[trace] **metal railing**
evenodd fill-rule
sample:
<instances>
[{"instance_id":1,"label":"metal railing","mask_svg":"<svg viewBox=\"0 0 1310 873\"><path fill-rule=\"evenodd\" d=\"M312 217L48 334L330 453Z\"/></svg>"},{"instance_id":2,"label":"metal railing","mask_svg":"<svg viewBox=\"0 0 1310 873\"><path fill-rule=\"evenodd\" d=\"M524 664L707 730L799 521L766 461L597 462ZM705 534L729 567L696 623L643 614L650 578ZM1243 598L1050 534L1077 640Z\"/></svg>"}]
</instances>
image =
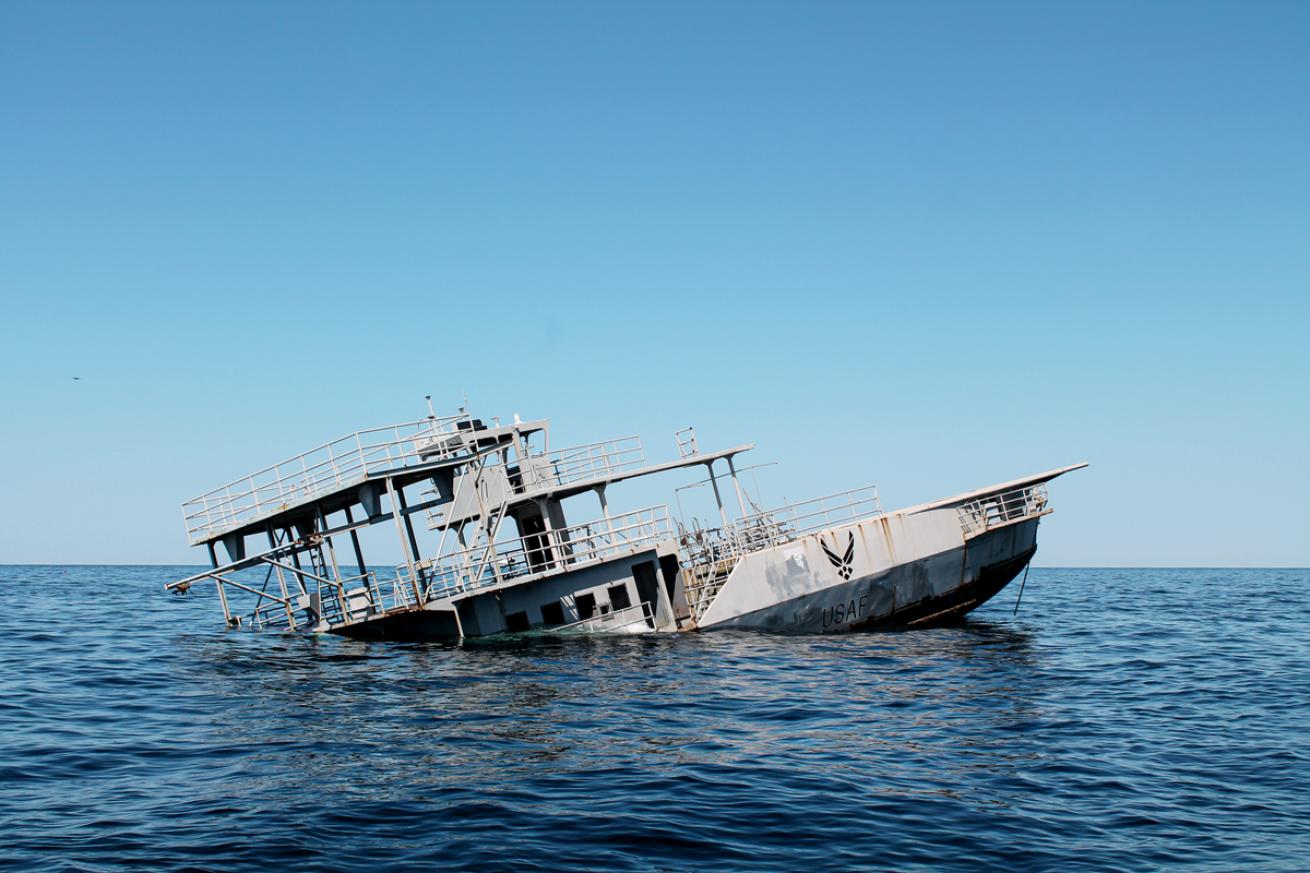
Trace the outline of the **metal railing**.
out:
<instances>
[{"instance_id":1,"label":"metal railing","mask_svg":"<svg viewBox=\"0 0 1310 873\"><path fill-rule=\"evenodd\" d=\"M877 486L868 486L821 497L747 515L730 525L730 534L744 551L753 551L796 540L804 535L883 514Z\"/></svg>"},{"instance_id":2,"label":"metal railing","mask_svg":"<svg viewBox=\"0 0 1310 873\"><path fill-rule=\"evenodd\" d=\"M358 431L325 444L210 491L182 504L190 544L194 545L249 522L303 502L319 494L365 479L368 475L456 454L466 445L463 439L452 439L471 432L457 428L458 423L470 421L467 415L433 418Z\"/></svg>"},{"instance_id":3,"label":"metal railing","mask_svg":"<svg viewBox=\"0 0 1310 873\"><path fill-rule=\"evenodd\" d=\"M447 554L434 561L427 568L427 598L443 598L525 577L566 571L644 549L672 538L666 506L657 506L556 530L545 531L498 543L491 547L483 545Z\"/></svg>"},{"instance_id":4,"label":"metal railing","mask_svg":"<svg viewBox=\"0 0 1310 873\"><path fill-rule=\"evenodd\" d=\"M639 623L651 630L654 626L654 617L650 607L645 601L630 606L604 613L598 614L563 625L542 629L547 634L593 633L607 633L622 632Z\"/></svg>"},{"instance_id":5,"label":"metal railing","mask_svg":"<svg viewBox=\"0 0 1310 873\"><path fill-rule=\"evenodd\" d=\"M393 608L414 603L413 589L402 576L382 583L373 571L352 575L338 576L335 570L326 570L331 576L283 562L284 555L265 555L243 573L238 571L212 572L195 578L208 577L217 583L229 626L264 629L320 629L337 627L361 621ZM255 566L265 571L261 583Z\"/></svg>"},{"instance_id":6,"label":"metal railing","mask_svg":"<svg viewBox=\"0 0 1310 873\"><path fill-rule=\"evenodd\" d=\"M876 486L867 486L748 515L722 528L696 529L682 532L680 539L682 565L686 574L685 587L689 606L695 618L700 619L740 559L750 553L794 541L806 535L883 514Z\"/></svg>"},{"instance_id":7,"label":"metal railing","mask_svg":"<svg viewBox=\"0 0 1310 873\"><path fill-rule=\"evenodd\" d=\"M679 457L684 458L693 456L699 453L698 445L694 427L689 426L675 432L675 441L677 442Z\"/></svg>"},{"instance_id":8,"label":"metal railing","mask_svg":"<svg viewBox=\"0 0 1310 873\"><path fill-rule=\"evenodd\" d=\"M414 589L406 568L401 568L393 578L380 579L374 570L360 575L344 577L334 584L320 584L318 588L320 616L330 627L338 627L356 623L399 608L415 605Z\"/></svg>"},{"instance_id":9,"label":"metal railing","mask_svg":"<svg viewBox=\"0 0 1310 873\"><path fill-rule=\"evenodd\" d=\"M495 481L492 471L505 476L511 494L515 495L540 489L549 489L585 481L603 479L616 473L640 467L645 464L644 448L639 437L632 436L567 448L546 453L536 453L510 460L500 453L488 458L484 463L478 480L484 502L490 502L495 492L490 483ZM454 496L450 501L443 501L425 511L428 529L435 529L444 524ZM439 492L434 488L423 492L425 497L439 496Z\"/></svg>"},{"instance_id":10,"label":"metal railing","mask_svg":"<svg viewBox=\"0 0 1310 873\"><path fill-rule=\"evenodd\" d=\"M696 528L688 531L683 531L680 537L681 556L684 575L684 591L690 611L697 621L701 618L740 559L748 552L731 529L711 528Z\"/></svg>"},{"instance_id":11,"label":"metal railing","mask_svg":"<svg viewBox=\"0 0 1310 873\"><path fill-rule=\"evenodd\" d=\"M968 502L957 507L961 526L966 538L978 535L994 528L1029 518L1041 516L1050 513L1046 483L1039 484L991 495Z\"/></svg>"},{"instance_id":12,"label":"metal railing","mask_svg":"<svg viewBox=\"0 0 1310 873\"><path fill-rule=\"evenodd\" d=\"M524 489L564 485L604 477L645 465L644 449L640 437L630 436L611 440L570 447L541 455L529 455L525 463L519 463Z\"/></svg>"}]
</instances>

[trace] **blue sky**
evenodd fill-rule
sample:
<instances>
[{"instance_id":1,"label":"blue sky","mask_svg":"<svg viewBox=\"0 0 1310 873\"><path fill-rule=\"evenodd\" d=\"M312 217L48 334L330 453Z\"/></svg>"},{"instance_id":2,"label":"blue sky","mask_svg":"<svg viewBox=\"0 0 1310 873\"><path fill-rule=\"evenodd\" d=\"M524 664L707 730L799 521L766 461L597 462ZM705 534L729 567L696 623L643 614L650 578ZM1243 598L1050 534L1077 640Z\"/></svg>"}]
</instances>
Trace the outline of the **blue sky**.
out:
<instances>
[{"instance_id":1,"label":"blue sky","mask_svg":"<svg viewBox=\"0 0 1310 873\"><path fill-rule=\"evenodd\" d=\"M425 392L451 411L466 393L479 414L553 418L557 444L641 432L652 459L674 455L673 430L695 423L703 446L756 441L765 500L806 497L877 481L887 504L904 505L1083 459L1093 467L1057 482L1037 562L1046 565L1310 565L1307 383L1310 379L1310 4L1114 3L77 4L0 3L0 388L9 499L0 504L0 562L200 562L184 544L180 500L355 428L421 416ZM672 478L650 494L672 504Z\"/></svg>"}]
</instances>

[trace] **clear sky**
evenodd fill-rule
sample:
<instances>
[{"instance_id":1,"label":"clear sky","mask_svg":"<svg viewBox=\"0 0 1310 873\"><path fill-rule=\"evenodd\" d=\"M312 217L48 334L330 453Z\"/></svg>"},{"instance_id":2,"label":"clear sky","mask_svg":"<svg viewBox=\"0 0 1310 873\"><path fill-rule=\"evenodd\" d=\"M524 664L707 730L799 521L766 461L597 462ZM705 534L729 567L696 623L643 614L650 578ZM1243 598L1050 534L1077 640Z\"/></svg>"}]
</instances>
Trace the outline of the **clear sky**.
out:
<instances>
[{"instance_id":1,"label":"clear sky","mask_svg":"<svg viewBox=\"0 0 1310 873\"><path fill-rule=\"evenodd\" d=\"M186 545L178 507L184 498L358 427L421 417L425 392L451 412L466 392L478 414L553 418L557 445L641 432L651 459L674 456L673 430L695 423L704 447L756 441L765 500L811 496L877 481L887 505L910 504L1083 459L1093 466L1057 482L1037 561L1045 565L1310 565L1310 342L1310 3L1177 3L84 3L6 1L0 5L0 433L7 497L0 505L0 562L201 562Z\"/></svg>"}]
</instances>

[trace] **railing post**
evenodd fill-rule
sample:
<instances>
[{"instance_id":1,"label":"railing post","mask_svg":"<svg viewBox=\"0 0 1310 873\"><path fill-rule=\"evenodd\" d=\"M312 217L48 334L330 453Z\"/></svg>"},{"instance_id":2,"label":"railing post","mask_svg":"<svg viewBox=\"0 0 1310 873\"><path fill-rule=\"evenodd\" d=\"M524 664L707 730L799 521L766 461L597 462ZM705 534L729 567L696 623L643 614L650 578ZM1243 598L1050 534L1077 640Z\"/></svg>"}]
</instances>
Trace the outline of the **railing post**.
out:
<instances>
[{"instance_id":1,"label":"railing post","mask_svg":"<svg viewBox=\"0 0 1310 873\"><path fill-rule=\"evenodd\" d=\"M224 492L227 499L226 500L223 514L224 516L224 524L228 525L232 524L234 520L233 515L233 498L231 497L230 486L224 486Z\"/></svg>"},{"instance_id":2,"label":"railing post","mask_svg":"<svg viewBox=\"0 0 1310 873\"><path fill-rule=\"evenodd\" d=\"M410 543L406 535L405 528L400 512L401 508L392 477L386 476L386 484L392 509L392 513L401 542L417 605L422 605L415 566L415 557L411 552Z\"/></svg>"}]
</instances>

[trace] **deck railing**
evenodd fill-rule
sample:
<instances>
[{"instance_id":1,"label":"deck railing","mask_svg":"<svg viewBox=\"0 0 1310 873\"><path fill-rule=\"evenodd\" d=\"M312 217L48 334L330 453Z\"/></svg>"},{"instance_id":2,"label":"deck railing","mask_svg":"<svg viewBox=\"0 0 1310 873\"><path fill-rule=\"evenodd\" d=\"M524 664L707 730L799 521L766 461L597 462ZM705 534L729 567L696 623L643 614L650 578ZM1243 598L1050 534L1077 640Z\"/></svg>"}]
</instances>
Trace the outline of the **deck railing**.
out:
<instances>
[{"instance_id":1,"label":"deck railing","mask_svg":"<svg viewBox=\"0 0 1310 873\"><path fill-rule=\"evenodd\" d=\"M544 633L553 634L624 632L636 624L642 624L649 628L654 628L654 615L650 605L644 601L623 608L593 615L564 625L544 629Z\"/></svg>"},{"instance_id":2,"label":"deck railing","mask_svg":"<svg viewBox=\"0 0 1310 873\"><path fill-rule=\"evenodd\" d=\"M416 601L413 583L404 571L389 579L382 579L372 570L352 575L338 575L334 570L329 577L287 564L277 558L262 559L265 572L261 583L255 570L244 574L215 572L209 576L219 585L221 597L230 625L263 629L298 629L335 628L359 622L396 608L415 605Z\"/></svg>"},{"instance_id":3,"label":"deck railing","mask_svg":"<svg viewBox=\"0 0 1310 873\"><path fill-rule=\"evenodd\" d=\"M631 436L561 449L543 455L529 456L526 463L519 463L525 489L563 485L595 479L601 479L616 473L640 467L645 464L644 448L639 437Z\"/></svg>"},{"instance_id":4,"label":"deck railing","mask_svg":"<svg viewBox=\"0 0 1310 873\"><path fill-rule=\"evenodd\" d=\"M633 436L561 449L545 453L535 453L508 462L499 454L486 459L484 473L494 470L504 472L514 495L592 480L602 480L613 474L645 466L645 454L640 438ZM428 529L436 529L444 523L450 508L448 503L442 502L425 511ZM438 491L431 489L424 492L424 496L440 496Z\"/></svg>"},{"instance_id":5,"label":"deck railing","mask_svg":"<svg viewBox=\"0 0 1310 873\"><path fill-rule=\"evenodd\" d=\"M991 495L957 506L961 526L966 538L975 536L994 528L1025 519L1049 514L1047 488L1045 482Z\"/></svg>"},{"instance_id":6,"label":"deck railing","mask_svg":"<svg viewBox=\"0 0 1310 873\"><path fill-rule=\"evenodd\" d=\"M496 543L493 549L481 546L450 553L433 562L426 569L428 598L442 598L498 584L518 578L570 570L648 548L672 537L666 506L657 506L556 530L546 531Z\"/></svg>"},{"instance_id":7,"label":"deck railing","mask_svg":"<svg viewBox=\"0 0 1310 873\"><path fill-rule=\"evenodd\" d=\"M883 513L876 485L868 486L795 503L745 516L729 526L729 533L744 551L753 551L795 540L807 534L850 523Z\"/></svg>"},{"instance_id":8,"label":"deck railing","mask_svg":"<svg viewBox=\"0 0 1310 873\"><path fill-rule=\"evenodd\" d=\"M747 554L794 541L808 534L883 514L876 486L868 486L750 514L722 528L698 529L683 532L681 539L681 560L686 573L686 590L689 605L697 620L703 615L739 560Z\"/></svg>"},{"instance_id":9,"label":"deck railing","mask_svg":"<svg viewBox=\"0 0 1310 873\"><path fill-rule=\"evenodd\" d=\"M249 522L303 502L319 494L362 480L371 474L428 461L459 451L464 442L450 439L465 432L458 425L468 427L469 415L433 418L358 431L216 488L182 504L190 544L195 545Z\"/></svg>"}]
</instances>

